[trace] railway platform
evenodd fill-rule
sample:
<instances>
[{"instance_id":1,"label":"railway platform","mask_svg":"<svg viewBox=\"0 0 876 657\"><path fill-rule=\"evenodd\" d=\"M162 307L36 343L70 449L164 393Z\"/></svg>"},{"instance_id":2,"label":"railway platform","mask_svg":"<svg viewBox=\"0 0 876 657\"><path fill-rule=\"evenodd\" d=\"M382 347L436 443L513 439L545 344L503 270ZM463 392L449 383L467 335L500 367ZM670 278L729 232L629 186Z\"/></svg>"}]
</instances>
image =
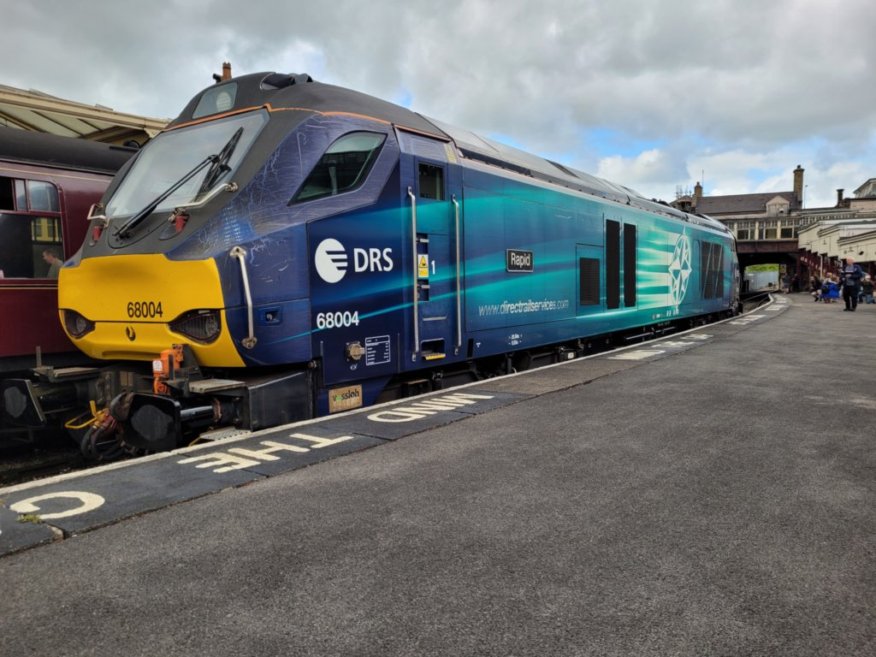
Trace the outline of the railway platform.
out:
<instances>
[{"instance_id":1,"label":"railway platform","mask_svg":"<svg viewBox=\"0 0 876 657\"><path fill-rule=\"evenodd\" d=\"M770 305L729 321L600 355L429 395L39 482L0 489L0 654L115 655L771 655L872 655L876 650L876 454L873 433L876 398L876 305L848 313L800 294L777 297Z\"/></svg>"}]
</instances>

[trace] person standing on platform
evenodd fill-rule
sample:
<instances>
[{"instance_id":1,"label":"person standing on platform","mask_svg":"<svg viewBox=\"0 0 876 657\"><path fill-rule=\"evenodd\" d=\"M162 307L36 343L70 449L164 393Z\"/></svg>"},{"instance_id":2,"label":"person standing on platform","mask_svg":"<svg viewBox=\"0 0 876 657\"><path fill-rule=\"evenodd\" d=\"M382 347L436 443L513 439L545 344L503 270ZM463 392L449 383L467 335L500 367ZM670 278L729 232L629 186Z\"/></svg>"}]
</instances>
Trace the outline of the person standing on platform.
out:
<instances>
[{"instance_id":1,"label":"person standing on platform","mask_svg":"<svg viewBox=\"0 0 876 657\"><path fill-rule=\"evenodd\" d=\"M822 289L822 282L818 275L813 274L810 279L810 288L811 296L813 296L815 302L821 301Z\"/></svg>"},{"instance_id":2,"label":"person standing on platform","mask_svg":"<svg viewBox=\"0 0 876 657\"><path fill-rule=\"evenodd\" d=\"M870 304L876 303L873 296L874 290L874 283L872 279L869 275L866 274L862 282L862 295L863 303Z\"/></svg>"},{"instance_id":3,"label":"person standing on platform","mask_svg":"<svg viewBox=\"0 0 876 657\"><path fill-rule=\"evenodd\" d=\"M826 303L832 303L839 299L839 286L833 279L833 275L827 274L824 279L822 286L822 300Z\"/></svg>"},{"instance_id":4,"label":"person standing on platform","mask_svg":"<svg viewBox=\"0 0 876 657\"><path fill-rule=\"evenodd\" d=\"M842 288L842 293L845 304L844 311L855 311L857 306L861 282L864 276L864 272L860 266L856 264L854 258L849 256L845 259L846 263L843 267L840 273Z\"/></svg>"}]
</instances>

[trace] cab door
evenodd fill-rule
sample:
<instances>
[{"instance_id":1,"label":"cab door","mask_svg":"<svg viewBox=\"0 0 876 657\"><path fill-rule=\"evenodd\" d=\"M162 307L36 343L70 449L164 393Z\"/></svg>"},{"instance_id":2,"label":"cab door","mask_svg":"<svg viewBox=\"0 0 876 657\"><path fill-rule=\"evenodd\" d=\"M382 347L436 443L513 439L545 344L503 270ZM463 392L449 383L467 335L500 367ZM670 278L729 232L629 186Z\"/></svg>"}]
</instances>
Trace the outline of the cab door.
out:
<instances>
[{"instance_id":1,"label":"cab door","mask_svg":"<svg viewBox=\"0 0 876 657\"><path fill-rule=\"evenodd\" d=\"M407 212L409 243L409 289L406 298L410 302L408 351L407 362L415 367L426 362L438 363L458 356L461 350L461 279L460 244L462 203L460 174L451 145L441 141L399 131L399 141L402 146L401 171L403 202Z\"/></svg>"}]
</instances>

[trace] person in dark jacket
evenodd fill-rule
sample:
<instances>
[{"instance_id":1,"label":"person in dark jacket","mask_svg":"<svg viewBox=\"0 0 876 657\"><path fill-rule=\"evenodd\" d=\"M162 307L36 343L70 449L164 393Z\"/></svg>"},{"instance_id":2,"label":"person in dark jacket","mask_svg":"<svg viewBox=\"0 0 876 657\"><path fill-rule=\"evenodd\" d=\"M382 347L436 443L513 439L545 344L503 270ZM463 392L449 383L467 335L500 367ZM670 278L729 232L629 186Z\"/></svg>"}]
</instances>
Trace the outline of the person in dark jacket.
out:
<instances>
[{"instance_id":1,"label":"person in dark jacket","mask_svg":"<svg viewBox=\"0 0 876 657\"><path fill-rule=\"evenodd\" d=\"M815 302L821 301L822 287L822 282L819 276L813 274L810 280L810 292Z\"/></svg>"},{"instance_id":2,"label":"person in dark jacket","mask_svg":"<svg viewBox=\"0 0 876 657\"><path fill-rule=\"evenodd\" d=\"M866 304L871 304L876 303L874 300L874 283L869 275L866 274L862 282L861 291L861 301Z\"/></svg>"},{"instance_id":3,"label":"person in dark jacket","mask_svg":"<svg viewBox=\"0 0 876 657\"><path fill-rule=\"evenodd\" d=\"M844 311L855 311L857 306L861 282L864 276L864 272L860 266L856 264L854 258L850 256L845 259L846 264L843 267L840 273L842 288L842 294L845 304Z\"/></svg>"}]
</instances>

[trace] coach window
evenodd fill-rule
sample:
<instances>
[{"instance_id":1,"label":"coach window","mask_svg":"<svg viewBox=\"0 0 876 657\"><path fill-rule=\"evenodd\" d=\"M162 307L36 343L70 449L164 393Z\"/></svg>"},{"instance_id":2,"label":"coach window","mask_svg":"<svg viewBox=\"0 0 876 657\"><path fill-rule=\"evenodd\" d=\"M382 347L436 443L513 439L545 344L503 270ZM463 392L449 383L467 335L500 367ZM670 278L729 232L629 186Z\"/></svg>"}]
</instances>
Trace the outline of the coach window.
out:
<instances>
[{"instance_id":1,"label":"coach window","mask_svg":"<svg viewBox=\"0 0 876 657\"><path fill-rule=\"evenodd\" d=\"M15 207L22 210L26 209L27 205L26 182L23 180L15 180Z\"/></svg>"},{"instance_id":2,"label":"coach window","mask_svg":"<svg viewBox=\"0 0 876 657\"><path fill-rule=\"evenodd\" d=\"M0 177L0 278L49 278L54 257L62 259L64 254L60 223L58 190L52 184L40 181L24 180Z\"/></svg>"},{"instance_id":3,"label":"coach window","mask_svg":"<svg viewBox=\"0 0 876 657\"><path fill-rule=\"evenodd\" d=\"M0 210L14 210L16 207L16 182L23 182L21 181L17 181L11 178L0 176Z\"/></svg>"},{"instance_id":4,"label":"coach window","mask_svg":"<svg viewBox=\"0 0 876 657\"><path fill-rule=\"evenodd\" d=\"M39 181L27 180L28 209L32 211L51 212L59 212L59 203L57 189L50 183Z\"/></svg>"},{"instance_id":5,"label":"coach window","mask_svg":"<svg viewBox=\"0 0 876 657\"><path fill-rule=\"evenodd\" d=\"M363 184L386 138L383 134L364 132L355 132L343 136L332 144L318 162L293 198L292 203L302 202L335 195L356 189Z\"/></svg>"}]
</instances>

